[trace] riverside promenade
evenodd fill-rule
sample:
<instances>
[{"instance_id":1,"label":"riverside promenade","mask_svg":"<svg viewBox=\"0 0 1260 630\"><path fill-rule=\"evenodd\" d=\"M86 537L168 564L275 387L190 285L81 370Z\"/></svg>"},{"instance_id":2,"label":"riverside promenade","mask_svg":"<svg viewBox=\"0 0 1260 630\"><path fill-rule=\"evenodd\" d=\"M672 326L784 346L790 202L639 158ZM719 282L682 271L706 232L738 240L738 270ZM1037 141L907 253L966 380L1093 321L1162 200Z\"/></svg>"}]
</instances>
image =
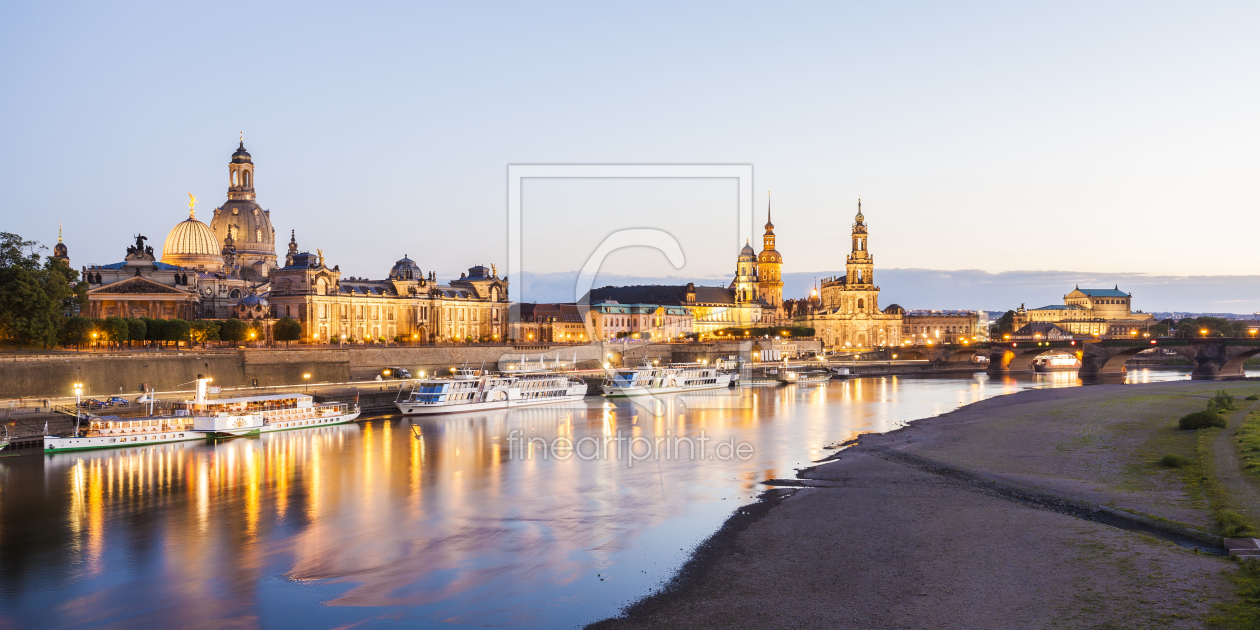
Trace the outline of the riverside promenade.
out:
<instances>
[{"instance_id":1,"label":"riverside promenade","mask_svg":"<svg viewBox=\"0 0 1260 630\"><path fill-rule=\"evenodd\" d=\"M594 628L1150 628L1255 627L1257 611L1242 600L1239 565L1227 557L1218 518L1224 509L1236 512L1256 527L1257 478L1241 474L1230 447L1240 418L1260 405L1241 398L1260 393L1260 383L1168 382L1033 390L988 399L886 434L868 434L824 463L799 471L795 478L772 480L759 502L739 509L714 536L700 546L672 581L625 609L623 616L590 625ZM1228 428L1184 432L1176 427L1179 416L1202 409L1213 393L1223 387L1239 399ZM1169 453L1187 458L1182 468L1165 468L1158 461Z\"/></svg>"}]
</instances>

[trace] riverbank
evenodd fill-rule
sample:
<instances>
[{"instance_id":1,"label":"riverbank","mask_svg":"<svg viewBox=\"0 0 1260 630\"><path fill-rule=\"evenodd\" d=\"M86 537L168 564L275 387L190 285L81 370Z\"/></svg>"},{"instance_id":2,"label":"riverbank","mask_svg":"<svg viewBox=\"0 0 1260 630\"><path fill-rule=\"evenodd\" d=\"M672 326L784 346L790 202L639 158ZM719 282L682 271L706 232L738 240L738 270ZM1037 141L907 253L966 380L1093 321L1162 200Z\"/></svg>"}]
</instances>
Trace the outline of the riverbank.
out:
<instances>
[{"instance_id":1,"label":"riverbank","mask_svg":"<svg viewBox=\"0 0 1260 630\"><path fill-rule=\"evenodd\" d=\"M1225 388L1240 399L1239 418L1255 405L1240 398L1260 391L1260 383L1175 382L1033 390L985 400L891 433L863 435L859 444L769 490L760 503L739 510L660 591L629 606L621 617L593 624L593 628L786 627L899 628L1202 627L1213 617L1226 628L1240 621L1235 562L1202 549L1222 550L1219 516L1227 493L1213 492L1217 476L1229 473L1201 441L1217 442L1215 435L1176 429L1177 417L1201 409L1214 391ZM1187 458L1182 468L1162 467L1158 460L1170 454Z\"/></svg>"}]
</instances>

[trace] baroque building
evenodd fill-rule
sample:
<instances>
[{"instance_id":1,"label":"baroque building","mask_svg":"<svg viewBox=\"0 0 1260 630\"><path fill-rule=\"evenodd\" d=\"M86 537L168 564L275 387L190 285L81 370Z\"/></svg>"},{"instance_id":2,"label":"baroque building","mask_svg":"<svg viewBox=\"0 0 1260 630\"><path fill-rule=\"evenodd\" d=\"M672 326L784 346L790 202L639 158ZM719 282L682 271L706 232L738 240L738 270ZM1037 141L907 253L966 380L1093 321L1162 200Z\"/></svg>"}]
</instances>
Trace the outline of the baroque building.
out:
<instances>
[{"instance_id":1,"label":"baroque building","mask_svg":"<svg viewBox=\"0 0 1260 630\"><path fill-rule=\"evenodd\" d=\"M217 242L216 251L221 253L229 274L256 282L265 281L271 269L276 268L275 233L270 216L270 211L262 208L256 201L254 165L250 153L244 148L242 136L238 149L233 153L228 166L229 183L227 201L215 210L210 226Z\"/></svg>"},{"instance_id":2,"label":"baroque building","mask_svg":"<svg viewBox=\"0 0 1260 630\"><path fill-rule=\"evenodd\" d=\"M814 328L816 336L822 340L824 347L829 349L889 347L901 344L902 314L905 310L895 304L883 312L878 307L879 288L873 280L874 262L868 248L868 229L859 200L857 214L851 230L851 250L846 259L846 271L844 275L823 279L820 294L807 301L793 305L792 315L798 325Z\"/></svg>"},{"instance_id":3,"label":"baroque building","mask_svg":"<svg viewBox=\"0 0 1260 630\"><path fill-rule=\"evenodd\" d=\"M767 221L763 238L763 248L757 258L758 292L760 298L764 304L763 308L771 313L782 315L783 296L782 267L783 262L781 254L776 250L774 227L771 218L770 208L768 204L767 215ZM767 319L767 313L763 312L763 322Z\"/></svg>"},{"instance_id":4,"label":"baroque building","mask_svg":"<svg viewBox=\"0 0 1260 630\"><path fill-rule=\"evenodd\" d=\"M903 344L918 345L973 343L988 341L988 334L980 325L980 312L971 310L912 310L903 312L902 331ZM886 312L893 309L889 307Z\"/></svg>"},{"instance_id":5,"label":"baroque building","mask_svg":"<svg viewBox=\"0 0 1260 630\"><path fill-rule=\"evenodd\" d=\"M494 267L475 266L447 284L440 284L431 270L427 276L414 261L405 256L396 262L385 279L377 280L342 276L339 266L327 267L321 250L314 254L300 251L293 234L284 266L270 272L270 292L265 296L275 317L290 317L302 323L302 339L313 344L353 340L357 342L400 339L409 342L500 341L507 339L508 279L498 277Z\"/></svg>"},{"instance_id":6,"label":"baroque building","mask_svg":"<svg viewBox=\"0 0 1260 630\"><path fill-rule=\"evenodd\" d=\"M1028 323L1041 322L1053 323L1075 335L1132 336L1144 334L1155 322L1152 314L1131 310L1132 295L1118 289L1118 285L1113 289L1080 289L1078 285L1073 291L1063 296L1064 305L1050 305L1026 310L1022 304L1015 314L1014 325L1017 330Z\"/></svg>"}]
</instances>

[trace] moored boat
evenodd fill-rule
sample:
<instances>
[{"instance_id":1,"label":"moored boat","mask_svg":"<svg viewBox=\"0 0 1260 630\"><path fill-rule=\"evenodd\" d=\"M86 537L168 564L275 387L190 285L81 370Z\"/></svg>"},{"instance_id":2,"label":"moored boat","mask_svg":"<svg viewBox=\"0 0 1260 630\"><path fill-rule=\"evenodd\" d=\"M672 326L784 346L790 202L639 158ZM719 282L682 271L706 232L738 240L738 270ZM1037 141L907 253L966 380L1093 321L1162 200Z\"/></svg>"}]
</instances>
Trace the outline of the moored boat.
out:
<instances>
[{"instance_id":1,"label":"moored boat","mask_svg":"<svg viewBox=\"0 0 1260 630\"><path fill-rule=\"evenodd\" d=\"M778 380L783 383L788 384L811 384L824 383L830 380L833 375L829 370L803 368L794 366L781 368L778 375Z\"/></svg>"},{"instance_id":2,"label":"moored boat","mask_svg":"<svg viewBox=\"0 0 1260 630\"><path fill-rule=\"evenodd\" d=\"M494 375L482 374L472 377L458 375L454 378L438 378L417 381L406 397L395 401L396 407L405 415L422 415L478 411L550 404L583 399L589 387L582 380L552 372Z\"/></svg>"},{"instance_id":3,"label":"moored boat","mask_svg":"<svg viewBox=\"0 0 1260 630\"><path fill-rule=\"evenodd\" d=\"M359 416L359 408L341 403L315 404L312 396L295 393L207 400L206 395L206 379L199 376L195 399L172 406L172 415L150 416L127 418L86 414L77 419L88 423L85 431L77 427L74 434L67 436L44 436L44 452L121 447L202 439L218 439L350 422Z\"/></svg>"},{"instance_id":4,"label":"moored boat","mask_svg":"<svg viewBox=\"0 0 1260 630\"><path fill-rule=\"evenodd\" d=\"M710 389L727 388L733 383L734 375L710 366L690 364L657 367L648 365L638 368L608 370L605 382L602 388L605 397L624 397L659 394Z\"/></svg>"},{"instance_id":5,"label":"moored boat","mask_svg":"<svg viewBox=\"0 0 1260 630\"><path fill-rule=\"evenodd\" d=\"M1033 363L1034 371L1039 372L1068 371L1080 370L1081 363L1074 354L1055 354L1053 355L1043 355L1036 358Z\"/></svg>"}]
</instances>

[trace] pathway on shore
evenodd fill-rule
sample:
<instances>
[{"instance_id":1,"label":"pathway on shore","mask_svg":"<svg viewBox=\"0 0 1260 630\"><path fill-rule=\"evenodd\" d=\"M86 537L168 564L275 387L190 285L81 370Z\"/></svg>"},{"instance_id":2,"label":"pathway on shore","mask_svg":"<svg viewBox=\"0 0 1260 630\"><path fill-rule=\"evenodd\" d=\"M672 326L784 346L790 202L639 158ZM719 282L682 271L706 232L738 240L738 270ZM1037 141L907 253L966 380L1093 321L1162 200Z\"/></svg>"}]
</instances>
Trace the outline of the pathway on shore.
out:
<instances>
[{"instance_id":1,"label":"pathway on shore","mask_svg":"<svg viewBox=\"0 0 1260 630\"><path fill-rule=\"evenodd\" d=\"M1228 501L1231 507L1243 515L1253 523L1260 523L1260 486L1242 471L1239 460L1237 446L1234 440L1242 424L1255 405L1250 403L1230 416L1227 428L1219 433L1214 440L1213 445L1214 473L1229 497Z\"/></svg>"}]
</instances>

